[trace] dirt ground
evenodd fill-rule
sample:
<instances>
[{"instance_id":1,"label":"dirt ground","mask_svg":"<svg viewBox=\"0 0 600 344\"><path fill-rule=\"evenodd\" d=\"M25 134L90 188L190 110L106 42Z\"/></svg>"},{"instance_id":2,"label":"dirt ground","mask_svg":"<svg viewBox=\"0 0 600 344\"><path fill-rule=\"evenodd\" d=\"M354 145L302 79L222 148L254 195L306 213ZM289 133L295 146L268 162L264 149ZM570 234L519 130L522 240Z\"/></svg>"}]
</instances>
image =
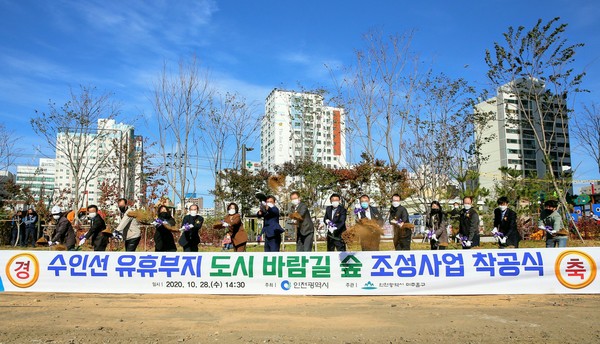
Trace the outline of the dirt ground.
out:
<instances>
[{"instance_id":1,"label":"dirt ground","mask_svg":"<svg viewBox=\"0 0 600 344\"><path fill-rule=\"evenodd\" d=\"M0 343L238 343L542 343L600 343L600 295L479 296L399 297L382 297L244 296L51 294L43 293L0 293L1 326L0 331Z\"/></svg>"}]
</instances>

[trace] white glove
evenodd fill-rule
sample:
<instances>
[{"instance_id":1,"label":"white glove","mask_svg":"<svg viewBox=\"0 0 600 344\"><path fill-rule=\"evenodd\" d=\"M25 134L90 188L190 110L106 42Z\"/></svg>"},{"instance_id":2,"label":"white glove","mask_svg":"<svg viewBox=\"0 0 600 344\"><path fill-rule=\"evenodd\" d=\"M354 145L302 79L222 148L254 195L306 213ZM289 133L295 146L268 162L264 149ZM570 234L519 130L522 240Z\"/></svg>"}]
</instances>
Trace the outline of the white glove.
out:
<instances>
[{"instance_id":1,"label":"white glove","mask_svg":"<svg viewBox=\"0 0 600 344\"><path fill-rule=\"evenodd\" d=\"M49 241L48 244L50 246L57 245L58 243L59 242L55 242Z\"/></svg>"},{"instance_id":2,"label":"white glove","mask_svg":"<svg viewBox=\"0 0 600 344\"><path fill-rule=\"evenodd\" d=\"M539 225L538 228L539 229L544 230L547 228L543 225Z\"/></svg>"},{"instance_id":3,"label":"white glove","mask_svg":"<svg viewBox=\"0 0 600 344\"><path fill-rule=\"evenodd\" d=\"M390 223L394 224L398 224L398 221L394 220L391 220Z\"/></svg>"},{"instance_id":4,"label":"white glove","mask_svg":"<svg viewBox=\"0 0 600 344\"><path fill-rule=\"evenodd\" d=\"M472 243L472 242L468 240L466 241L465 242L465 247L471 247Z\"/></svg>"},{"instance_id":5,"label":"white glove","mask_svg":"<svg viewBox=\"0 0 600 344\"><path fill-rule=\"evenodd\" d=\"M431 240L436 241L438 241L438 239L435 233L433 235L432 233Z\"/></svg>"},{"instance_id":6,"label":"white glove","mask_svg":"<svg viewBox=\"0 0 600 344\"><path fill-rule=\"evenodd\" d=\"M291 219L290 222L292 224L296 224L297 222L297 220L293 219Z\"/></svg>"},{"instance_id":7,"label":"white glove","mask_svg":"<svg viewBox=\"0 0 600 344\"><path fill-rule=\"evenodd\" d=\"M495 234L499 232L498 231L497 227L494 227L492 231L491 232L493 236Z\"/></svg>"},{"instance_id":8,"label":"white glove","mask_svg":"<svg viewBox=\"0 0 600 344\"><path fill-rule=\"evenodd\" d=\"M325 219L325 224L328 225L332 222L328 219L326 221Z\"/></svg>"},{"instance_id":9,"label":"white glove","mask_svg":"<svg viewBox=\"0 0 600 344\"><path fill-rule=\"evenodd\" d=\"M507 238L505 237L500 237L502 238L498 238L499 242L502 244L506 244Z\"/></svg>"},{"instance_id":10,"label":"white glove","mask_svg":"<svg viewBox=\"0 0 600 344\"><path fill-rule=\"evenodd\" d=\"M179 230L180 232L184 232L186 228L185 227L181 227Z\"/></svg>"},{"instance_id":11,"label":"white glove","mask_svg":"<svg viewBox=\"0 0 600 344\"><path fill-rule=\"evenodd\" d=\"M333 234L333 232L334 232L336 228L334 227L328 226L328 231Z\"/></svg>"},{"instance_id":12,"label":"white glove","mask_svg":"<svg viewBox=\"0 0 600 344\"><path fill-rule=\"evenodd\" d=\"M550 231L550 234L554 235L559 231L555 230L551 230L553 231Z\"/></svg>"},{"instance_id":13,"label":"white glove","mask_svg":"<svg viewBox=\"0 0 600 344\"><path fill-rule=\"evenodd\" d=\"M79 246L81 246L85 244L86 240L86 238L84 238L79 241Z\"/></svg>"},{"instance_id":14,"label":"white glove","mask_svg":"<svg viewBox=\"0 0 600 344\"><path fill-rule=\"evenodd\" d=\"M230 224L226 222L223 222L223 227L227 228L228 226L229 228Z\"/></svg>"}]
</instances>

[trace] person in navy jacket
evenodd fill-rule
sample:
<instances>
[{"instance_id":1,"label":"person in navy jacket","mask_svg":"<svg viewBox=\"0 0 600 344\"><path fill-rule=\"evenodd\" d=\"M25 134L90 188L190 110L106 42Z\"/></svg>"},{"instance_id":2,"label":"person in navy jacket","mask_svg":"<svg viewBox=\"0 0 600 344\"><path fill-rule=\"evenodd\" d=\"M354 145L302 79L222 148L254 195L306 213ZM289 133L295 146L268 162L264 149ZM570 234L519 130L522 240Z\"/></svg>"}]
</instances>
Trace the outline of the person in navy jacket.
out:
<instances>
[{"instance_id":1,"label":"person in navy jacket","mask_svg":"<svg viewBox=\"0 0 600 344\"><path fill-rule=\"evenodd\" d=\"M264 219L263 226L261 234L264 238L264 252L279 252L282 238L281 235L284 231L279 222L280 213L278 208L274 205L276 201L274 196L267 196L266 201L262 202L261 203L257 216Z\"/></svg>"},{"instance_id":2,"label":"person in navy jacket","mask_svg":"<svg viewBox=\"0 0 600 344\"><path fill-rule=\"evenodd\" d=\"M330 199L331 205L326 208L324 219L325 224L328 231L327 236L327 251L333 251L336 249L339 251L346 251L346 245L341 236L346 229L346 225L347 209L339 203L341 198L339 194L331 194Z\"/></svg>"}]
</instances>

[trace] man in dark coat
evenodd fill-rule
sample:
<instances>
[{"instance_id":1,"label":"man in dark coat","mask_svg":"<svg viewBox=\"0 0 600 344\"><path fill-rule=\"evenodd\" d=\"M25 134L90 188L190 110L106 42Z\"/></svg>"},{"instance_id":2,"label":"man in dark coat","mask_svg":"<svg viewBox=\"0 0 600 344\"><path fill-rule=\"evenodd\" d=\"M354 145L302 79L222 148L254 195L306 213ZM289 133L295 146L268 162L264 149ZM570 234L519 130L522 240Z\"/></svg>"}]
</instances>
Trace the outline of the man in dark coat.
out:
<instances>
[{"instance_id":1,"label":"man in dark coat","mask_svg":"<svg viewBox=\"0 0 600 344\"><path fill-rule=\"evenodd\" d=\"M275 196L267 196L266 200L261 203L257 216L264 219L261 235L264 237L264 252L279 252L282 238L281 235L284 231L279 222L279 218L280 214L279 210L275 205Z\"/></svg>"},{"instance_id":2,"label":"man in dark coat","mask_svg":"<svg viewBox=\"0 0 600 344\"><path fill-rule=\"evenodd\" d=\"M476 210L472 206L473 198L469 196L463 198L463 209L461 212L459 222L459 234L465 240L461 240L462 245L464 249L469 249L480 245L479 224L479 216Z\"/></svg>"},{"instance_id":3,"label":"man in dark coat","mask_svg":"<svg viewBox=\"0 0 600 344\"><path fill-rule=\"evenodd\" d=\"M497 201L498 207L494 211L494 228L491 232L495 235L498 236L499 248L504 248L511 246L518 248L521 237L517 227L517 213L508 207L509 202L507 197L500 197Z\"/></svg>"},{"instance_id":4,"label":"man in dark coat","mask_svg":"<svg viewBox=\"0 0 600 344\"><path fill-rule=\"evenodd\" d=\"M339 251L346 251L346 245L341 236L346 229L346 225L347 209L339 203L341 198L339 194L332 194L330 198L331 205L327 207L325 212L324 221L328 230L327 237L327 251L333 251L337 249Z\"/></svg>"},{"instance_id":5,"label":"man in dark coat","mask_svg":"<svg viewBox=\"0 0 600 344\"><path fill-rule=\"evenodd\" d=\"M79 246L85 245L84 244L87 240L91 240L93 246L95 251L105 251L108 243L109 235L102 232L106 229L106 225L104 220L98 213L98 209L96 205L91 205L87 207L89 222L90 220L90 227L89 231L85 234L84 238L79 241Z\"/></svg>"},{"instance_id":6,"label":"man in dark coat","mask_svg":"<svg viewBox=\"0 0 600 344\"><path fill-rule=\"evenodd\" d=\"M296 227L297 231L296 236L296 252L311 252L314 239L314 225L310 213L306 204L300 201L299 192L292 192L290 196L291 202L292 203L291 214L297 213L298 219L294 219L296 222Z\"/></svg>"},{"instance_id":7,"label":"man in dark coat","mask_svg":"<svg viewBox=\"0 0 600 344\"><path fill-rule=\"evenodd\" d=\"M367 195L362 195L360 198L360 206L355 211L357 216L359 220L363 218L366 218L374 220L381 226L383 225L383 218L378 208L370 205L370 197Z\"/></svg>"},{"instance_id":8,"label":"man in dark coat","mask_svg":"<svg viewBox=\"0 0 600 344\"><path fill-rule=\"evenodd\" d=\"M397 193L392 196L392 204L389 211L389 221L392 225L394 229L394 236L393 243L394 241L395 250L410 250L411 241L412 237L412 233L411 229L406 228L402 225L409 223L409 217L408 212L405 207L400 204L400 197Z\"/></svg>"},{"instance_id":9,"label":"man in dark coat","mask_svg":"<svg viewBox=\"0 0 600 344\"><path fill-rule=\"evenodd\" d=\"M74 250L75 246L75 233L72 226L71 222L66 218L67 212L63 213L59 206L54 206L51 211L53 218L56 222L56 225L54 233L49 243L50 246L59 244L60 243L65 245L67 250Z\"/></svg>"},{"instance_id":10,"label":"man in dark coat","mask_svg":"<svg viewBox=\"0 0 600 344\"><path fill-rule=\"evenodd\" d=\"M204 218L198 214L198 206L194 204L189 206L189 213L184 217L182 222L181 233L178 243L184 248L184 252L198 252L198 246L200 242L200 238L199 233L203 225Z\"/></svg>"}]
</instances>

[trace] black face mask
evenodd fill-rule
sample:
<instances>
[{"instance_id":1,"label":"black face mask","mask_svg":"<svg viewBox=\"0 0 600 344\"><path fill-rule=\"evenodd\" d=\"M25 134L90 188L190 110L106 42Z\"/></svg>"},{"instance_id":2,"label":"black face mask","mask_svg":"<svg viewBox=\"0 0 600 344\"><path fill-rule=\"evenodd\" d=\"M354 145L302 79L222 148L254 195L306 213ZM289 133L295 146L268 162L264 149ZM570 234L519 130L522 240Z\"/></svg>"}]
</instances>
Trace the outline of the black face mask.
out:
<instances>
[{"instance_id":1,"label":"black face mask","mask_svg":"<svg viewBox=\"0 0 600 344\"><path fill-rule=\"evenodd\" d=\"M119 208L120 212L125 213L127 209L127 207L125 206L120 206Z\"/></svg>"},{"instance_id":2,"label":"black face mask","mask_svg":"<svg viewBox=\"0 0 600 344\"><path fill-rule=\"evenodd\" d=\"M440 209L431 209L431 214L438 214L440 213Z\"/></svg>"},{"instance_id":3,"label":"black face mask","mask_svg":"<svg viewBox=\"0 0 600 344\"><path fill-rule=\"evenodd\" d=\"M159 218L163 219L167 219L169 216L169 212L160 212L159 214Z\"/></svg>"}]
</instances>

